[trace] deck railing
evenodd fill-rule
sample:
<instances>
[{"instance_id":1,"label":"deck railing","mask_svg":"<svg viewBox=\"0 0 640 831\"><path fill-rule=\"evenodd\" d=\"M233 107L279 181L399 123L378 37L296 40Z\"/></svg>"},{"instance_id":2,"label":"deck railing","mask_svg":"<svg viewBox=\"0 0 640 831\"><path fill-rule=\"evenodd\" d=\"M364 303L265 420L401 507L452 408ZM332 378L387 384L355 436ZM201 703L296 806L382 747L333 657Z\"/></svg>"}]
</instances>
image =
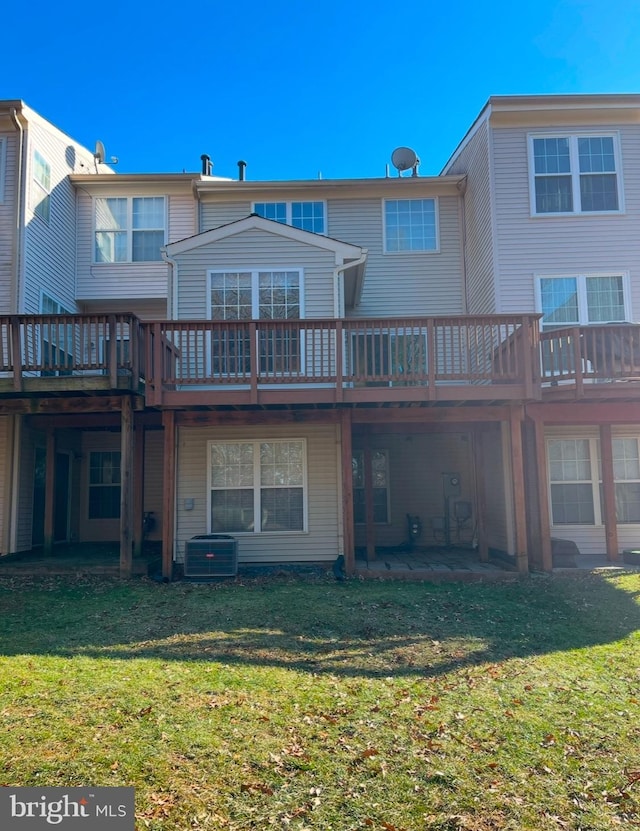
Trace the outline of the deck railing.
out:
<instances>
[{"instance_id":1,"label":"deck railing","mask_svg":"<svg viewBox=\"0 0 640 831\"><path fill-rule=\"evenodd\" d=\"M506 385L521 384L530 393L537 377L537 363L532 352L537 334L537 316L494 316L421 318L230 321L158 321L148 324L147 357L148 383L155 391L155 401L160 404L161 390L175 391L199 388L260 387L330 386L342 389L364 387L434 387L439 384Z\"/></svg>"},{"instance_id":2,"label":"deck railing","mask_svg":"<svg viewBox=\"0 0 640 831\"><path fill-rule=\"evenodd\" d=\"M13 388L17 391L22 390L27 379L44 378L108 377L111 387L119 386L123 377L127 377L134 388L144 373L141 359L144 355L143 342L144 336L138 318L130 314L96 314L92 315L58 315L0 316L0 375L13 377ZM64 381L54 383L64 387Z\"/></svg>"}]
</instances>

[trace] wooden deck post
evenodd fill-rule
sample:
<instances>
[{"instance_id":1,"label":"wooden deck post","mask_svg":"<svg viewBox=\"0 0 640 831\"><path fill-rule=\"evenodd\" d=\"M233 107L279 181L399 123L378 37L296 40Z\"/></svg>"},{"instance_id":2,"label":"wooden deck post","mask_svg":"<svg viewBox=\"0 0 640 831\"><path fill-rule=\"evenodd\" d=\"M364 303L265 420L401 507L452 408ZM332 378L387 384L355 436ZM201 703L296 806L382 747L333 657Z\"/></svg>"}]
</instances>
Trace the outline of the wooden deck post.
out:
<instances>
[{"instance_id":1,"label":"wooden deck post","mask_svg":"<svg viewBox=\"0 0 640 831\"><path fill-rule=\"evenodd\" d=\"M134 430L134 483L133 516L134 544L134 557L141 557L143 552L144 528L144 468L145 446L145 429L143 424L137 423Z\"/></svg>"},{"instance_id":2,"label":"wooden deck post","mask_svg":"<svg viewBox=\"0 0 640 831\"><path fill-rule=\"evenodd\" d=\"M171 580L173 575L173 564L175 523L174 519L176 486L175 481L176 468L175 459L176 448L175 429L175 413L171 410L165 410L162 415L162 419L164 431L163 499L162 518L162 575L165 580Z\"/></svg>"},{"instance_id":3,"label":"wooden deck post","mask_svg":"<svg viewBox=\"0 0 640 831\"><path fill-rule=\"evenodd\" d=\"M476 524L478 539L479 558L481 562L489 562L489 557L488 544L486 532L485 520L487 507L484 471L485 463L484 450L481 431L476 428L473 433L474 466L476 498Z\"/></svg>"},{"instance_id":4,"label":"wooden deck post","mask_svg":"<svg viewBox=\"0 0 640 831\"><path fill-rule=\"evenodd\" d=\"M54 532L55 497L56 440L55 428L47 428L46 433L45 487L44 526L43 553L46 557L51 556L53 552Z\"/></svg>"},{"instance_id":5,"label":"wooden deck post","mask_svg":"<svg viewBox=\"0 0 640 831\"><path fill-rule=\"evenodd\" d=\"M537 510L538 510L540 536L539 540L542 565L544 571L551 572L553 567L551 536L551 522L549 506L547 457L543 422L535 419L534 423L535 461L538 502Z\"/></svg>"},{"instance_id":6,"label":"wooden deck post","mask_svg":"<svg viewBox=\"0 0 640 831\"><path fill-rule=\"evenodd\" d=\"M376 559L374 515L373 482L372 454L370 432L368 426L364 433L363 460L363 470L365 497L366 539L366 555L368 563Z\"/></svg>"},{"instance_id":7,"label":"wooden deck post","mask_svg":"<svg viewBox=\"0 0 640 831\"><path fill-rule=\"evenodd\" d=\"M617 520L615 497L615 485L612 442L612 430L610 424L600 424L600 444L603 488L603 507L606 541L607 559L614 562L619 560Z\"/></svg>"},{"instance_id":8,"label":"wooden deck post","mask_svg":"<svg viewBox=\"0 0 640 831\"><path fill-rule=\"evenodd\" d=\"M510 411L509 425L510 429L510 444L513 485L513 498L514 512L516 559L517 568L520 573L528 573L526 518L526 510L524 470L522 435L522 425L523 413L521 407L513 407Z\"/></svg>"},{"instance_id":9,"label":"wooden deck post","mask_svg":"<svg viewBox=\"0 0 640 831\"><path fill-rule=\"evenodd\" d=\"M132 577L132 539L133 489L133 418L132 401L130 395L122 396L121 410L121 489L120 512L120 577L125 579Z\"/></svg>"},{"instance_id":10,"label":"wooden deck post","mask_svg":"<svg viewBox=\"0 0 640 831\"><path fill-rule=\"evenodd\" d=\"M345 571L347 575L353 574L355 567L354 529L353 490L352 439L352 412L349 408L341 411L341 453L342 497L343 539L343 549L345 565Z\"/></svg>"}]
</instances>

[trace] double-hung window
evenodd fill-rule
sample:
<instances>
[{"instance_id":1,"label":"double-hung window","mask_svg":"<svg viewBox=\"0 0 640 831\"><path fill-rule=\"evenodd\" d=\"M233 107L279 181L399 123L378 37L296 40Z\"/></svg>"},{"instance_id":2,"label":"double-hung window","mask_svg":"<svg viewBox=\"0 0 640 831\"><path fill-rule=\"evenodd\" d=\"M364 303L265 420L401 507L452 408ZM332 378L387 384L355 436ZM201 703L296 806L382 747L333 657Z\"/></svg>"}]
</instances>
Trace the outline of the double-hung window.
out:
<instances>
[{"instance_id":1,"label":"double-hung window","mask_svg":"<svg viewBox=\"0 0 640 831\"><path fill-rule=\"evenodd\" d=\"M620 169L617 139L616 135L553 135L553 136L530 136L530 162L532 182L532 213L536 215L598 213L617 212L621 210Z\"/></svg>"},{"instance_id":2,"label":"double-hung window","mask_svg":"<svg viewBox=\"0 0 640 831\"><path fill-rule=\"evenodd\" d=\"M254 203L253 212L264 218L269 219L304 230L320 234L326 234L325 202L321 201L295 202L281 202L270 202Z\"/></svg>"},{"instance_id":3,"label":"double-hung window","mask_svg":"<svg viewBox=\"0 0 640 831\"><path fill-rule=\"evenodd\" d=\"M436 198L426 199L388 199L383 201L384 219L384 236L385 244L384 248L386 253L407 252L432 252L438 250L437 209Z\"/></svg>"},{"instance_id":4,"label":"double-hung window","mask_svg":"<svg viewBox=\"0 0 640 831\"><path fill-rule=\"evenodd\" d=\"M238 533L281 532L306 531L306 443L304 439L209 442L210 532Z\"/></svg>"},{"instance_id":5,"label":"double-hung window","mask_svg":"<svg viewBox=\"0 0 640 831\"><path fill-rule=\"evenodd\" d=\"M48 224L50 220L51 180L51 170L50 165L42 155L36 150L33 155L33 172L34 186L33 190L34 200L34 214Z\"/></svg>"},{"instance_id":6,"label":"double-hung window","mask_svg":"<svg viewBox=\"0 0 640 831\"><path fill-rule=\"evenodd\" d=\"M389 456L387 450L376 449L371 451L371 483L373 502L373 518L375 523L384 524L389 522ZM360 524L366 523L366 499L364 457L364 450L354 450L352 458L353 483L354 522Z\"/></svg>"},{"instance_id":7,"label":"double-hung window","mask_svg":"<svg viewBox=\"0 0 640 831\"><path fill-rule=\"evenodd\" d=\"M119 451L91 451L89 457L88 519L116 519L120 517L121 480L121 455Z\"/></svg>"},{"instance_id":8,"label":"double-hung window","mask_svg":"<svg viewBox=\"0 0 640 831\"><path fill-rule=\"evenodd\" d=\"M604 502L599 441L595 438L554 438L547 441L552 525L600 525L604 523L603 508ZM612 444L616 514L618 524L640 524L640 449L637 437L613 437Z\"/></svg>"},{"instance_id":9,"label":"double-hung window","mask_svg":"<svg viewBox=\"0 0 640 831\"><path fill-rule=\"evenodd\" d=\"M302 297L302 272L297 269L257 269L242 272L210 272L210 316L212 320L234 322L234 326L221 326L214 331L212 342L212 369L214 375L234 375L247 376L250 372L250 340L248 322L252 320L265 321L259 328L258 351L259 369L262 374L275 375L292 375L302 372L302 351L300 327L286 322L303 318Z\"/></svg>"},{"instance_id":10,"label":"double-hung window","mask_svg":"<svg viewBox=\"0 0 640 831\"><path fill-rule=\"evenodd\" d=\"M165 244L166 232L166 212L165 197L117 197L95 198L95 244L94 255L96 263L145 262L162 260L161 247Z\"/></svg>"}]
</instances>

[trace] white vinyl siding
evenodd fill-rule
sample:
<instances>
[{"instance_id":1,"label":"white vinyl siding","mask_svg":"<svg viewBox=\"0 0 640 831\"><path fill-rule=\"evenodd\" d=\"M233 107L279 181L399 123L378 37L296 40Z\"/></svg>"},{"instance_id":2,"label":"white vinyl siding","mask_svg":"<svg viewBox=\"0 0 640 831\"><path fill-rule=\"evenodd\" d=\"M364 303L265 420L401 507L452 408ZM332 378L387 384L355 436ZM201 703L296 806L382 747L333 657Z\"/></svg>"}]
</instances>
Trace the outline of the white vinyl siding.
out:
<instances>
[{"instance_id":1,"label":"white vinyl siding","mask_svg":"<svg viewBox=\"0 0 640 831\"><path fill-rule=\"evenodd\" d=\"M387 317L412 315L463 314L462 254L460 220L460 198L451 196L438 196L439 249L438 253L409 251L386 255L383 249L383 203L381 199L328 199L328 236L364 247L368 249L365 280L360 305L349 314L355 317Z\"/></svg>"},{"instance_id":2,"label":"white vinyl siding","mask_svg":"<svg viewBox=\"0 0 640 831\"><path fill-rule=\"evenodd\" d=\"M252 210L252 204L250 200L226 201L207 201L206 195L203 202L201 202L199 211L200 215L200 222L199 231L204 232L245 218L251 214Z\"/></svg>"},{"instance_id":3,"label":"white vinyl siding","mask_svg":"<svg viewBox=\"0 0 640 831\"><path fill-rule=\"evenodd\" d=\"M15 203L16 182L15 184L16 167L17 137L13 135L0 137L0 252L6 252L4 256L0 256L0 314L8 314L16 311L14 305L15 299L15 287L13 283L13 262L8 253L12 250L13 241L16 231Z\"/></svg>"},{"instance_id":4,"label":"white vinyl siding","mask_svg":"<svg viewBox=\"0 0 640 831\"><path fill-rule=\"evenodd\" d=\"M180 427L178 433L176 524L176 549L178 562L183 560L185 542L193 536L207 533L209 528L209 478L208 443L269 441L274 440L304 440L306 445L307 493L308 514L304 531L273 532L260 534L248 533L239 535L238 559L242 562L268 562L333 561L341 549L342 530L338 520L341 501L338 468L337 429L335 425L296 425L295 431L288 425L262 426L259 430L246 427L230 427L220 425L209 427Z\"/></svg>"},{"instance_id":5,"label":"white vinyl siding","mask_svg":"<svg viewBox=\"0 0 640 831\"><path fill-rule=\"evenodd\" d=\"M536 310L534 276L612 273L629 273L631 289L631 319L640 319L640 268L634 264L640 263L640 236L635 229L636 217L640 211L640 125L626 125L619 128L621 156L624 161L626 213L590 214L541 217L531 217L528 194L530 185L527 158L527 131L523 128L499 128L492 131L495 192L497 285L498 313L519 313Z\"/></svg>"}]
</instances>

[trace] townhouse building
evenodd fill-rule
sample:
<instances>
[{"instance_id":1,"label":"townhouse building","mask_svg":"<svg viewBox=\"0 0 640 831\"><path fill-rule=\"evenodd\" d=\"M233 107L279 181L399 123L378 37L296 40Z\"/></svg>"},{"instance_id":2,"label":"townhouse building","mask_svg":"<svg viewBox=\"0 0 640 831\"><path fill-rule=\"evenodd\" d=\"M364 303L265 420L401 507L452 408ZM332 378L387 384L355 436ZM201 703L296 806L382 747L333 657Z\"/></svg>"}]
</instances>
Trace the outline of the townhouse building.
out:
<instances>
[{"instance_id":1,"label":"townhouse building","mask_svg":"<svg viewBox=\"0 0 640 831\"><path fill-rule=\"evenodd\" d=\"M385 551L412 544L466 547L484 562L492 557L519 571L552 568L552 538L571 539L584 551L618 557L640 530L639 340L633 322L638 317L640 252L634 230L640 217L638 154L640 96L492 97L439 176L399 175L370 179L253 182L212 177L207 169L191 174L117 174L95 153L81 147L20 102L0 102L0 280L2 284L0 428L2 554L40 546L54 558L57 542L120 541L122 575L131 574L132 553L141 551L145 514L156 520L147 535L162 545L163 574L170 579L192 536L233 534L242 562L331 562L342 553L348 573Z\"/></svg>"}]
</instances>

